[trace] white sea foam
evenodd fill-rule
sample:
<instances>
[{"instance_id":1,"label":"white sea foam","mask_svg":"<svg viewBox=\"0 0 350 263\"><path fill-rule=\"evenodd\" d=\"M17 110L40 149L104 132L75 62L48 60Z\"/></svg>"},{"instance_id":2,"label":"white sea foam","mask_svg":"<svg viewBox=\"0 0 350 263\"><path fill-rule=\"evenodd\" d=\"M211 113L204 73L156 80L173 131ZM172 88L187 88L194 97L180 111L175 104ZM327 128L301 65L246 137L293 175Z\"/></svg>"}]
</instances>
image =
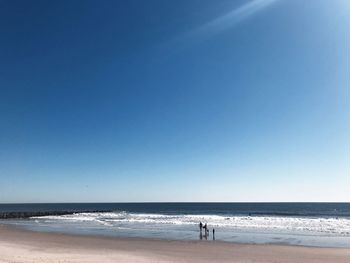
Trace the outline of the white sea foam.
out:
<instances>
[{"instance_id":1,"label":"white sea foam","mask_svg":"<svg viewBox=\"0 0 350 263\"><path fill-rule=\"evenodd\" d=\"M282 232L304 234L316 234L350 236L350 219L344 218L317 218L295 217L267 216L234 216L212 215L175 215L153 214L118 212L110 212L106 213L78 213L69 215L53 216L33 217L36 221L48 223L55 222L85 223L103 225L107 227L131 227L143 225L165 227L165 225L182 226L198 225L199 222L208 223L210 227L225 228L234 230L266 232Z\"/></svg>"}]
</instances>

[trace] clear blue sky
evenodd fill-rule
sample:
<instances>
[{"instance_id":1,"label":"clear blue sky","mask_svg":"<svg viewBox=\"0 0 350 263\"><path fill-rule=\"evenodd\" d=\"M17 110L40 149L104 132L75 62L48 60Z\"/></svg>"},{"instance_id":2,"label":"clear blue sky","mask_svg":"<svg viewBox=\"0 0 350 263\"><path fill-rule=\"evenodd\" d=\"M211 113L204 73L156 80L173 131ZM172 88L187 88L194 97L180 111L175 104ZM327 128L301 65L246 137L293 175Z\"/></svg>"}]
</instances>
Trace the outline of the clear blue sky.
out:
<instances>
[{"instance_id":1,"label":"clear blue sky","mask_svg":"<svg viewBox=\"0 0 350 263\"><path fill-rule=\"evenodd\" d=\"M210 0L50 1L12 1L0 1L0 202L161 201L350 201L350 2L346 0L286 0L218 1Z\"/></svg>"}]
</instances>

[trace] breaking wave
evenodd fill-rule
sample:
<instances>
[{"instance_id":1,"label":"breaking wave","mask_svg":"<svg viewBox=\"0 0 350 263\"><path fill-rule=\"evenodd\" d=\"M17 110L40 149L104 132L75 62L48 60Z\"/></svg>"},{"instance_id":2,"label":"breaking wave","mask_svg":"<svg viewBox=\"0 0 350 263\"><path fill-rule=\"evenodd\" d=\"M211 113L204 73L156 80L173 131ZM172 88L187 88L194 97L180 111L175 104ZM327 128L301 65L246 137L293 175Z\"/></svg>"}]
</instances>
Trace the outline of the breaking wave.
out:
<instances>
[{"instance_id":1,"label":"breaking wave","mask_svg":"<svg viewBox=\"0 0 350 263\"><path fill-rule=\"evenodd\" d=\"M104 225L102 226L119 228L124 227L132 228L136 226L164 227L169 226L175 226L192 227L197 230L195 227L200 222L206 223L211 227L243 231L273 232L307 234L318 234L344 236L350 236L350 219L346 218L318 218L296 217L268 216L234 216L212 215L180 215L152 214L140 213L118 212L104 212L100 213L78 213L67 215L51 216L31 217L39 223L51 223L89 224Z\"/></svg>"}]
</instances>

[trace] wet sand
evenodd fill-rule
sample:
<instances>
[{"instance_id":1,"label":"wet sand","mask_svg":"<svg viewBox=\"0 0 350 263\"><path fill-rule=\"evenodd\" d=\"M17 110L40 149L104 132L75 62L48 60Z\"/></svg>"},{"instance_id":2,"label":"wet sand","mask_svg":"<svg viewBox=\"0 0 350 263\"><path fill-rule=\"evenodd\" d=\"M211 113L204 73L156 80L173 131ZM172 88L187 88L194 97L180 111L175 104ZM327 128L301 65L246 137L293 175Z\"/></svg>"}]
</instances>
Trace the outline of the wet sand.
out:
<instances>
[{"instance_id":1,"label":"wet sand","mask_svg":"<svg viewBox=\"0 0 350 263\"><path fill-rule=\"evenodd\" d=\"M63 234L34 232L8 226L0 225L0 262L127 262L241 262L346 262L350 262L350 249L334 248L319 248L282 245L260 245L242 244L214 241L171 241L135 238L116 238L96 236L78 236Z\"/></svg>"}]
</instances>

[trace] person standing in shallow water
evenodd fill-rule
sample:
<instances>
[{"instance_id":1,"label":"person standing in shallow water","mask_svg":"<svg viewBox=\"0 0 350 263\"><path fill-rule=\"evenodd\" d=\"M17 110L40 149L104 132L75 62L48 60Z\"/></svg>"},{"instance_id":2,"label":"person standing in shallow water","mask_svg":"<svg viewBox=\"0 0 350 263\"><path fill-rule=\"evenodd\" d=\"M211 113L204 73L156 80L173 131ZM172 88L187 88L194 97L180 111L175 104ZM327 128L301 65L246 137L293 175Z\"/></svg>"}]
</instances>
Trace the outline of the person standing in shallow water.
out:
<instances>
[{"instance_id":1,"label":"person standing in shallow water","mask_svg":"<svg viewBox=\"0 0 350 263\"><path fill-rule=\"evenodd\" d=\"M215 231L214 227L212 231L213 235L213 240L215 240Z\"/></svg>"},{"instance_id":2,"label":"person standing in shallow water","mask_svg":"<svg viewBox=\"0 0 350 263\"><path fill-rule=\"evenodd\" d=\"M200 240L204 239L203 238L202 231L203 227L203 223L201 222L199 223L200 233Z\"/></svg>"}]
</instances>

